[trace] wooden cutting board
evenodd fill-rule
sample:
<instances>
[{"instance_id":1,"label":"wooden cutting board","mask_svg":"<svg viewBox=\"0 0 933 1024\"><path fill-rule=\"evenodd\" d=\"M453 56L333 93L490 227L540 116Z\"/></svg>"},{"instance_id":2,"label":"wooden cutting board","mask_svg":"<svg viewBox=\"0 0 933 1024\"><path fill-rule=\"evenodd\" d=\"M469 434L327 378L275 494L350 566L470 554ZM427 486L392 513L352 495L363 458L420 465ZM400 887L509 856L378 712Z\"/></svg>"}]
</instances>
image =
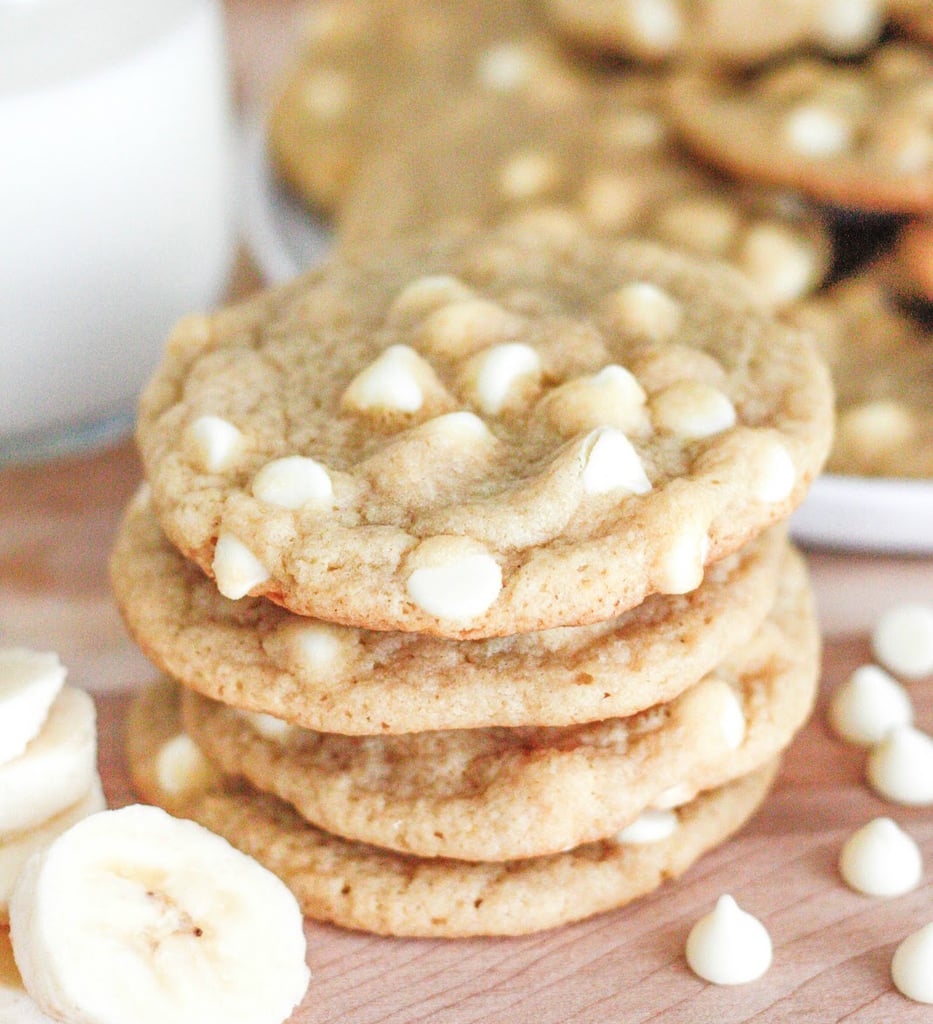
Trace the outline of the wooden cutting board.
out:
<instances>
[{"instance_id":1,"label":"wooden cutting board","mask_svg":"<svg viewBox=\"0 0 933 1024\"><path fill-rule=\"evenodd\" d=\"M731 1024L735 1022L890 1024L933 1021L933 1007L911 1003L890 985L889 964L899 939L933 919L933 809L903 809L877 799L862 782L865 753L836 741L825 727L823 707L831 688L870 656L865 638L842 637L827 645L820 707L789 752L775 790L759 814L737 837L696 864L681 880L630 907L579 924L525 938L455 941L386 939L315 924L306 927L312 986L291 1023L336 1022L343 1024L613 1024ZM765 978L734 989L702 983L686 967L682 952L689 927L726 891L767 925L775 946L774 963ZM835 865L842 842L853 830L879 814L891 816L921 843L928 871L922 888L899 898L884 900L854 894L842 884ZM118 694L99 697L102 774L112 806L133 800L121 752L122 728L129 697ZM933 730L933 680L911 686L919 724Z\"/></svg>"}]
</instances>

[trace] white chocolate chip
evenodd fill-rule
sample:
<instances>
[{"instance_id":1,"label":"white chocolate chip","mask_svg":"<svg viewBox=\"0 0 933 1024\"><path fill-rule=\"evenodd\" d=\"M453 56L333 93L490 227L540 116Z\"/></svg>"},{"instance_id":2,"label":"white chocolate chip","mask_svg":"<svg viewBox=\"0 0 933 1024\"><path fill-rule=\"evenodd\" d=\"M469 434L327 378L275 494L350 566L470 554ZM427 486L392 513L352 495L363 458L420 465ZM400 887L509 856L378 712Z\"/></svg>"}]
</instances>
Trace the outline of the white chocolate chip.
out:
<instances>
[{"instance_id":1,"label":"white chocolate chip","mask_svg":"<svg viewBox=\"0 0 933 1024\"><path fill-rule=\"evenodd\" d=\"M426 374L434 376L430 366L423 361L413 349L403 345L393 345L382 352L378 358L355 377L344 393L342 401L345 406L359 410L384 410L410 413L420 409L424 399L422 384L418 378Z\"/></svg>"},{"instance_id":2,"label":"white chocolate chip","mask_svg":"<svg viewBox=\"0 0 933 1024\"><path fill-rule=\"evenodd\" d=\"M488 415L496 415L503 409L516 389L529 380L537 381L541 373L541 360L534 348L522 343L508 343L494 346L480 353L464 367L468 390L471 391L482 411Z\"/></svg>"},{"instance_id":3,"label":"white chocolate chip","mask_svg":"<svg viewBox=\"0 0 933 1024\"><path fill-rule=\"evenodd\" d=\"M784 226L772 223L760 223L749 228L740 247L738 263L744 274L752 280L763 299L771 305L778 307L799 298L806 293L814 277L816 264L813 248L809 242Z\"/></svg>"},{"instance_id":4,"label":"white chocolate chip","mask_svg":"<svg viewBox=\"0 0 933 1024\"><path fill-rule=\"evenodd\" d=\"M736 411L728 397L718 389L699 381L678 381L652 397L650 403L651 416L656 427L676 434L687 439L699 439L715 435L731 428L736 422Z\"/></svg>"},{"instance_id":5,"label":"white chocolate chip","mask_svg":"<svg viewBox=\"0 0 933 1024\"><path fill-rule=\"evenodd\" d=\"M156 755L155 768L158 784L163 791L174 797L186 797L195 795L206 791L219 781L219 775L191 738L185 734L179 734L164 743Z\"/></svg>"},{"instance_id":6,"label":"white chocolate chip","mask_svg":"<svg viewBox=\"0 0 933 1024\"><path fill-rule=\"evenodd\" d=\"M265 739L278 744L286 743L290 735L295 731L295 727L286 721L266 713L245 711L239 711L240 717L244 719L255 732Z\"/></svg>"},{"instance_id":7,"label":"white chocolate chip","mask_svg":"<svg viewBox=\"0 0 933 1024\"><path fill-rule=\"evenodd\" d=\"M906 691L886 672L874 665L863 665L854 671L850 677L835 690L828 707L828 719L833 731L843 739L856 744L870 746L880 742L894 727L911 724L913 719L912 707Z\"/></svg>"},{"instance_id":8,"label":"white chocolate chip","mask_svg":"<svg viewBox=\"0 0 933 1024\"><path fill-rule=\"evenodd\" d=\"M890 608L879 618L872 635L873 650L881 663L900 676L910 679L919 679L933 673L933 605L914 603L904 603Z\"/></svg>"},{"instance_id":9,"label":"white chocolate chip","mask_svg":"<svg viewBox=\"0 0 933 1024\"><path fill-rule=\"evenodd\" d=\"M658 588L661 593L674 595L688 593L696 589L702 583L705 563L709 547L709 539L705 531L685 529L679 536L675 536L663 554L658 569Z\"/></svg>"},{"instance_id":10,"label":"white chocolate chip","mask_svg":"<svg viewBox=\"0 0 933 1024\"><path fill-rule=\"evenodd\" d=\"M308 77L302 88L302 100L306 109L319 120L328 122L337 120L347 108L351 93L350 82L346 75L336 69L330 68L319 68L316 72Z\"/></svg>"},{"instance_id":11,"label":"white chocolate chip","mask_svg":"<svg viewBox=\"0 0 933 1024\"><path fill-rule=\"evenodd\" d=\"M691 970L706 981L721 985L745 984L761 977L769 968L772 958L772 944L769 934L760 921L740 908L731 896L723 895L719 899L714 910L699 920L690 931L686 945L686 959Z\"/></svg>"},{"instance_id":12,"label":"white chocolate chip","mask_svg":"<svg viewBox=\"0 0 933 1024\"><path fill-rule=\"evenodd\" d=\"M407 579L407 592L412 601L421 609L436 618L462 622L472 619L488 610L497 599L502 589L502 575L500 566L492 556L480 549L478 545L459 545L461 538L438 537L421 543L417 551L419 560L429 563L414 570Z\"/></svg>"},{"instance_id":13,"label":"white chocolate chip","mask_svg":"<svg viewBox=\"0 0 933 1024\"><path fill-rule=\"evenodd\" d=\"M746 719L741 702L731 687L720 712L720 725L727 747L731 750L737 750L743 743L746 733Z\"/></svg>"},{"instance_id":14,"label":"white chocolate chip","mask_svg":"<svg viewBox=\"0 0 933 1024\"><path fill-rule=\"evenodd\" d=\"M871 463L883 458L885 454L908 442L916 429L911 411L898 401L880 399L852 407L842 412L837 423L837 443L856 454L863 460Z\"/></svg>"},{"instance_id":15,"label":"white chocolate chip","mask_svg":"<svg viewBox=\"0 0 933 1024\"><path fill-rule=\"evenodd\" d=\"M648 425L645 410L646 395L638 380L625 367L609 364L594 375L575 378L553 390L546 398L544 407L548 419L563 435L571 435L603 425L613 427L625 433L634 432L643 433Z\"/></svg>"},{"instance_id":16,"label":"white chocolate chip","mask_svg":"<svg viewBox=\"0 0 933 1024\"><path fill-rule=\"evenodd\" d=\"M683 312L680 303L657 286L648 282L633 282L619 288L605 298L607 311L616 329L626 335L657 341L669 341L681 326Z\"/></svg>"},{"instance_id":17,"label":"white chocolate chip","mask_svg":"<svg viewBox=\"0 0 933 1024\"><path fill-rule=\"evenodd\" d=\"M910 935L901 942L894 954L891 966L892 979L898 990L906 997L916 1002L933 1005L933 921Z\"/></svg>"},{"instance_id":18,"label":"white chocolate chip","mask_svg":"<svg viewBox=\"0 0 933 1024\"><path fill-rule=\"evenodd\" d=\"M218 538L213 559L212 567L218 589L223 596L233 600L237 600L247 595L252 589L268 580L270 576L269 571L241 541L231 534L222 532Z\"/></svg>"},{"instance_id":19,"label":"white chocolate chip","mask_svg":"<svg viewBox=\"0 0 933 1024\"><path fill-rule=\"evenodd\" d=\"M838 155L850 148L852 141L852 127L841 115L825 107L807 104L796 107L786 115L784 123L784 132L788 145L796 152L804 156L814 158L824 158Z\"/></svg>"},{"instance_id":20,"label":"white chocolate chip","mask_svg":"<svg viewBox=\"0 0 933 1024\"><path fill-rule=\"evenodd\" d=\"M244 439L242 433L234 425L219 417L211 415L204 415L193 421L186 430L186 437L193 450L202 469L209 473L223 472L232 465L242 450Z\"/></svg>"},{"instance_id":21,"label":"white chocolate chip","mask_svg":"<svg viewBox=\"0 0 933 1024\"><path fill-rule=\"evenodd\" d=\"M782 442L772 437L762 448L755 461L754 474L751 484L752 495L757 501L768 504L774 504L786 500L792 494L796 481L796 468L788 451Z\"/></svg>"},{"instance_id":22,"label":"white chocolate chip","mask_svg":"<svg viewBox=\"0 0 933 1024\"><path fill-rule=\"evenodd\" d=\"M584 490L587 494L598 495L616 491L622 494L644 494L650 491L652 485L646 474L639 455L629 440L622 432L611 427L600 427L589 434L584 440L581 451L582 461L582 479Z\"/></svg>"},{"instance_id":23,"label":"white chocolate chip","mask_svg":"<svg viewBox=\"0 0 933 1024\"><path fill-rule=\"evenodd\" d=\"M420 429L424 432L429 432L451 439L478 440L488 440L492 436L488 427L476 414L468 411L458 411L436 417L422 424Z\"/></svg>"},{"instance_id":24,"label":"white chocolate chip","mask_svg":"<svg viewBox=\"0 0 933 1024\"><path fill-rule=\"evenodd\" d=\"M867 778L873 789L882 796L894 802L911 806L927 806L933 804L933 738L909 725L895 727L871 752L867 764Z\"/></svg>"},{"instance_id":25,"label":"white chocolate chip","mask_svg":"<svg viewBox=\"0 0 933 1024\"><path fill-rule=\"evenodd\" d=\"M143 481L137 488L132 497L130 504L133 509L146 509L152 506L152 490L151 486L147 481Z\"/></svg>"},{"instance_id":26,"label":"white chocolate chip","mask_svg":"<svg viewBox=\"0 0 933 1024\"><path fill-rule=\"evenodd\" d=\"M420 277L409 283L398 295L389 309L387 319L393 322L409 322L422 318L437 309L450 303L466 300L473 297L473 291L464 283L452 275L439 274Z\"/></svg>"},{"instance_id":27,"label":"white chocolate chip","mask_svg":"<svg viewBox=\"0 0 933 1024\"><path fill-rule=\"evenodd\" d=\"M833 54L848 55L864 50L879 37L884 23L884 17L878 0L822 0L817 6L817 23L815 27L815 35L824 48Z\"/></svg>"},{"instance_id":28,"label":"white chocolate chip","mask_svg":"<svg viewBox=\"0 0 933 1024\"><path fill-rule=\"evenodd\" d=\"M672 0L628 0L626 7L632 33L644 47L648 48L653 53L660 55L668 54L679 44L683 31L683 19L678 5Z\"/></svg>"},{"instance_id":29,"label":"white chocolate chip","mask_svg":"<svg viewBox=\"0 0 933 1024\"><path fill-rule=\"evenodd\" d=\"M333 486L328 472L321 464L310 458L299 456L289 456L267 463L256 475L252 484L252 494L263 502L290 509L297 509L309 505L331 505L333 498Z\"/></svg>"},{"instance_id":30,"label":"white chocolate chip","mask_svg":"<svg viewBox=\"0 0 933 1024\"><path fill-rule=\"evenodd\" d=\"M319 673L333 664L341 646L332 628L322 625L304 625L295 629L294 637L302 666L314 674Z\"/></svg>"},{"instance_id":31,"label":"white chocolate chip","mask_svg":"<svg viewBox=\"0 0 933 1024\"><path fill-rule=\"evenodd\" d=\"M655 797L652 803L653 808L659 810L671 810L682 806L692 801L695 797L696 793L695 789L684 783L679 783L664 790Z\"/></svg>"},{"instance_id":32,"label":"white chocolate chip","mask_svg":"<svg viewBox=\"0 0 933 1024\"><path fill-rule=\"evenodd\" d=\"M921 853L915 841L889 818L881 817L873 820L851 835L842 848L839 863L840 872L845 883L855 891L872 896L897 896L914 889L922 879L923 869Z\"/></svg>"},{"instance_id":33,"label":"white chocolate chip","mask_svg":"<svg viewBox=\"0 0 933 1024\"><path fill-rule=\"evenodd\" d=\"M456 358L466 356L491 345L510 340L520 331L523 325L522 319L509 312L497 303L478 298L453 301L434 310L426 319L419 334L420 341L427 350L443 356Z\"/></svg>"},{"instance_id":34,"label":"white chocolate chip","mask_svg":"<svg viewBox=\"0 0 933 1024\"><path fill-rule=\"evenodd\" d=\"M553 188L560 179L560 170L554 158L546 154L535 152L524 152L512 155L500 170L499 183L502 193L510 200L521 201L539 197Z\"/></svg>"},{"instance_id":35,"label":"white chocolate chip","mask_svg":"<svg viewBox=\"0 0 933 1024\"><path fill-rule=\"evenodd\" d=\"M646 809L631 823L616 834L615 841L620 844L627 845L644 845L651 844L665 840L675 833L679 824L678 816L671 810L659 809Z\"/></svg>"},{"instance_id":36,"label":"white chocolate chip","mask_svg":"<svg viewBox=\"0 0 933 1024\"><path fill-rule=\"evenodd\" d=\"M491 48L481 55L477 67L477 79L481 85L493 91L503 93L512 92L525 83L528 77L530 64L527 52L517 45L505 43Z\"/></svg>"},{"instance_id":37,"label":"white chocolate chip","mask_svg":"<svg viewBox=\"0 0 933 1024\"><path fill-rule=\"evenodd\" d=\"M708 196L676 198L667 201L655 215L654 233L661 239L692 252L713 256L722 256L730 247L740 224L739 213L734 204Z\"/></svg>"},{"instance_id":38,"label":"white chocolate chip","mask_svg":"<svg viewBox=\"0 0 933 1024\"><path fill-rule=\"evenodd\" d=\"M632 224L636 215L640 211L644 187L630 176L600 174L590 178L583 186L580 193L580 201L587 220L596 230L607 232L620 231Z\"/></svg>"}]
</instances>

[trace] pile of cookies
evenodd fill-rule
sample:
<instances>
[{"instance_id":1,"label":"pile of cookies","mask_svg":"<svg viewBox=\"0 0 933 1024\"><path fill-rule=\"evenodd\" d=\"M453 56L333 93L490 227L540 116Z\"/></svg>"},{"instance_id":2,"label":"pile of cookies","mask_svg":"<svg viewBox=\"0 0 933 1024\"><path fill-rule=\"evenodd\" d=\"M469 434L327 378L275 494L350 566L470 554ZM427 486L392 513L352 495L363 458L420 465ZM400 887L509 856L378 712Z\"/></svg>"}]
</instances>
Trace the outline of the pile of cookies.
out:
<instances>
[{"instance_id":1,"label":"pile of cookies","mask_svg":"<svg viewBox=\"0 0 933 1024\"><path fill-rule=\"evenodd\" d=\"M387 934L452 936L533 932L621 905L673 877L739 827L762 801L782 752L810 712L818 673L818 632L804 566L786 542L784 523L823 464L831 440L832 404L828 375L806 334L778 321L741 273L649 243L599 235L576 217L542 209L493 225L453 224L348 248L295 282L218 313L181 322L142 400L137 433L148 481L128 508L112 560L113 589L131 633L167 676L139 700L129 726L129 761L141 795L216 831L281 876L311 918Z\"/></svg>"},{"instance_id":2,"label":"pile of cookies","mask_svg":"<svg viewBox=\"0 0 933 1024\"><path fill-rule=\"evenodd\" d=\"M270 153L279 172L317 217L330 220L338 248L399 236L433 224L494 223L528 209L570 213L602 236L652 238L703 257L731 261L755 282L763 302L820 329L839 395L840 439L828 466L837 473L930 478L933 431L933 346L930 342L933 191L933 57L929 0L808 0L776 5L766 0L384 0L320 0L310 5L299 53L276 92L270 120ZM865 333L857 326L879 316L887 327ZM811 308L806 299L829 279L830 286Z\"/></svg>"}]
</instances>

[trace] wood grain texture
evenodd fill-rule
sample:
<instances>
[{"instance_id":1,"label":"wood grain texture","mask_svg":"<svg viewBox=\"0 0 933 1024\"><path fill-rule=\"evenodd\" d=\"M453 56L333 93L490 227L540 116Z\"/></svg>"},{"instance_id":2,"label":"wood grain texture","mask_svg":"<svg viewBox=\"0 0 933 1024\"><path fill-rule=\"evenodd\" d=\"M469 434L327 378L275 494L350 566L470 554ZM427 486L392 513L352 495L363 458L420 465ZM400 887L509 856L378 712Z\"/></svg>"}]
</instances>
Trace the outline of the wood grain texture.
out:
<instances>
[{"instance_id":1,"label":"wood grain texture","mask_svg":"<svg viewBox=\"0 0 933 1024\"><path fill-rule=\"evenodd\" d=\"M865 753L836 741L825 728L823 706L832 687L870 656L866 639L850 636L827 645L820 707L789 752L777 786L761 812L736 838L698 863L679 882L630 907L575 925L521 939L441 941L384 939L314 924L307 925L311 988L292 1024L498 1024L603 1024L607 1022L662 1022L666 1024L736 1024L740 1022L903 1024L933 1020L933 1009L903 999L889 983L889 962L900 939L933 918L933 810L898 808L877 799L862 782ZM773 967L761 981L734 989L708 985L690 974L682 955L688 929L725 891L766 924L776 947ZM928 869L922 888L896 899L882 900L854 894L842 884L835 866L841 844L854 829L882 813L893 817L920 842ZM120 746L126 696L99 696L102 771L112 805L131 800ZM911 685L920 725L933 729L933 682Z\"/></svg>"}]
</instances>

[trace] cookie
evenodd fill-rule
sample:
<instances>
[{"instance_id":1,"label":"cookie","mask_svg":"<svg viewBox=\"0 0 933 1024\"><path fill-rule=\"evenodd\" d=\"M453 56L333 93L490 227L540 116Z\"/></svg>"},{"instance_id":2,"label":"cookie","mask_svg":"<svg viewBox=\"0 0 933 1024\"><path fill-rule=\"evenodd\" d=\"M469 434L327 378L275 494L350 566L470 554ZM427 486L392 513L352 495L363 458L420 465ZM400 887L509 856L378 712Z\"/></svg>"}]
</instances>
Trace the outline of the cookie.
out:
<instances>
[{"instance_id":1,"label":"cookie","mask_svg":"<svg viewBox=\"0 0 933 1024\"><path fill-rule=\"evenodd\" d=\"M247 598L234 602L220 596L213 582L169 545L145 500L136 500L126 511L111 560L112 587L127 626L147 656L172 677L223 703L284 718L306 728L349 734L392 733L498 725L563 725L629 714L672 698L711 669L732 648L748 640L774 602L784 532L778 526L733 555L709 567L701 587L686 595L648 598L642 605L607 622L496 639L458 642L418 635L360 630L301 618L264 599Z\"/></svg>"},{"instance_id":2,"label":"cookie","mask_svg":"<svg viewBox=\"0 0 933 1024\"><path fill-rule=\"evenodd\" d=\"M910 221L901 231L886 268L889 285L908 305L915 306L919 313L923 314L923 306L933 304L933 219Z\"/></svg>"},{"instance_id":3,"label":"cookie","mask_svg":"<svg viewBox=\"0 0 933 1024\"><path fill-rule=\"evenodd\" d=\"M653 593L682 594L698 587L706 565L734 551L796 507L824 460L833 417L828 377L808 338L765 314L742 276L650 245L596 239L574 225L545 219L475 232L437 232L348 256L281 289L215 315L182 322L141 401L137 435L157 513L170 541L216 579L225 597L266 596L300 614L365 628L415 631L464 639L594 622L622 613Z\"/></svg>"},{"instance_id":4,"label":"cookie","mask_svg":"<svg viewBox=\"0 0 933 1024\"><path fill-rule=\"evenodd\" d=\"M572 43L602 54L652 63L687 56L725 65L744 65L757 63L807 44L834 55L847 56L862 52L877 40L884 24L882 0L803 0L776 4L771 0L544 0L545 11L556 31Z\"/></svg>"},{"instance_id":5,"label":"cookie","mask_svg":"<svg viewBox=\"0 0 933 1024\"><path fill-rule=\"evenodd\" d=\"M925 478L933 477L933 342L929 321L911 315L887 287L887 265L874 264L853 278L844 279L823 294L803 303L789 314L798 323L814 331L832 371L836 387L838 424L829 469L840 474Z\"/></svg>"},{"instance_id":6,"label":"cookie","mask_svg":"<svg viewBox=\"0 0 933 1024\"><path fill-rule=\"evenodd\" d=\"M776 606L755 637L677 699L629 717L564 728L527 727L416 733L390 737L344 737L296 729L274 719L249 717L189 691L183 702L185 728L205 755L226 775L242 774L255 788L286 800L313 824L341 836L416 855L476 861L512 860L553 853L614 834L665 795L678 803L756 769L786 747L813 707L819 668L818 629L801 559L788 558Z\"/></svg>"},{"instance_id":7,"label":"cookie","mask_svg":"<svg viewBox=\"0 0 933 1024\"><path fill-rule=\"evenodd\" d=\"M297 55L275 92L268 123L270 154L279 173L310 205L325 212L337 212L364 157L377 142L390 147L398 137L441 116L449 97L471 90L517 94L532 87L544 107L554 108L573 101L577 88L572 64L536 28L526 0L381 0L324 0L309 9Z\"/></svg>"},{"instance_id":8,"label":"cookie","mask_svg":"<svg viewBox=\"0 0 933 1024\"><path fill-rule=\"evenodd\" d=\"M849 208L919 214L933 210L933 123L929 117L933 87L933 56L924 47L893 41L878 48L860 62L838 64L803 55L749 76L733 76L702 69L687 70L672 79L669 111L688 145L713 163L741 177L796 189L817 199Z\"/></svg>"},{"instance_id":9,"label":"cookie","mask_svg":"<svg viewBox=\"0 0 933 1024\"><path fill-rule=\"evenodd\" d=\"M663 81L655 76L604 74L590 82L586 103L555 112L514 96L473 95L451 103L444 116L413 130L396 145L371 153L343 207L337 241L338 246L379 243L435 225L495 224L524 210L544 209L578 216L589 229L599 234L653 239L699 256L732 262L754 282L765 304L782 307L818 287L829 269L832 249L828 233L817 214L789 195L736 185L706 172L682 152L663 109Z\"/></svg>"},{"instance_id":10,"label":"cookie","mask_svg":"<svg viewBox=\"0 0 933 1024\"><path fill-rule=\"evenodd\" d=\"M127 752L134 783L141 797L209 827L278 875L293 890L306 916L350 928L392 935L452 937L525 934L567 923L622 906L683 873L698 857L739 829L760 805L777 770L775 763L672 811L666 819L668 835L649 843L602 841L549 857L494 864L469 863L443 859L422 859L344 840L308 825L284 803L234 783L210 788L181 800L164 791L155 768L158 751L178 734L177 687L167 682L152 687L135 702L128 725Z\"/></svg>"}]
</instances>

